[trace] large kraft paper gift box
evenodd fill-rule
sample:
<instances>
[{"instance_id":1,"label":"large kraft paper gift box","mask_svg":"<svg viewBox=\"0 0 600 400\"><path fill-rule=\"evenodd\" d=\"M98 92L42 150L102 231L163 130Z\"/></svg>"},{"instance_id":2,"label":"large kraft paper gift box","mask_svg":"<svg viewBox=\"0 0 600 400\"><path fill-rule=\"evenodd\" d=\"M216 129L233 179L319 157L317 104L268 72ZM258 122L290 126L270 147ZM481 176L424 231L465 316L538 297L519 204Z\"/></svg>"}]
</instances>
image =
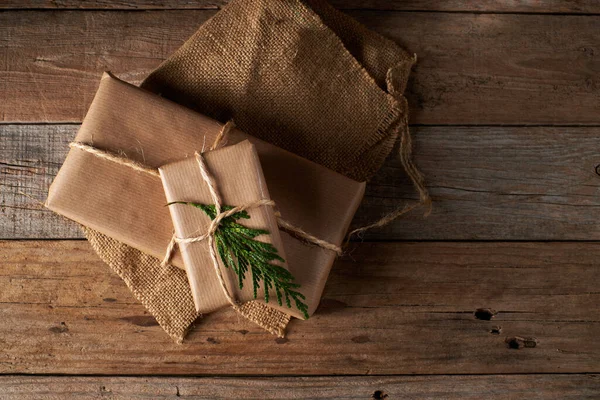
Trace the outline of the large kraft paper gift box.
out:
<instances>
[{"instance_id":1,"label":"large kraft paper gift box","mask_svg":"<svg viewBox=\"0 0 600 400\"><path fill-rule=\"evenodd\" d=\"M138 273L143 274L149 270L148 257L158 260L164 257L173 234L173 224L167 203L176 198L167 199L159 176L143 172L99 156L85 147L101 151L154 168L169 166L214 142L224 126L220 123L189 109L122 81L105 72L99 88L74 142L87 147L73 146L49 191L46 207L85 226L88 231L95 232L136 249L136 256L146 264ZM249 140L257 152L271 197L276 203L277 209L286 220L321 239L339 246L364 193L364 185L315 163L243 133L233 128L226 137L228 147L207 154L208 162L221 153L236 151L243 140ZM148 281L143 290L127 281L134 293L151 311L166 331L179 341L190 323L173 332L171 323L185 305L191 323L197 316L197 310L207 313L229 305L217 288L215 273L202 275L206 281L192 281L205 291L203 301L194 305L185 273L181 254L177 253L169 265L151 264L159 277ZM309 316L316 309L336 253L304 242L282 231L281 240L286 256L287 266L306 297ZM245 302L240 313L272 333L282 335L290 315L302 318L298 310L264 304L262 300L250 301L249 290L239 292ZM250 174L238 169L253 167L245 161L243 152L213 170L219 174L238 175L237 187L222 187L230 199L245 201L243 195L260 183L247 181L248 191L241 190L240 176ZM169 194L178 187L178 193L192 196L194 192L201 195L205 188L199 187L186 191L181 186L193 186L195 175L182 175L183 182L172 182L178 171L166 167ZM113 265L135 266L137 260L128 256L114 260L105 256L105 260ZM98 242L92 242L100 253L113 248Z\"/></svg>"},{"instance_id":2,"label":"large kraft paper gift box","mask_svg":"<svg viewBox=\"0 0 600 400\"><path fill-rule=\"evenodd\" d=\"M408 109L403 93L416 57L393 42L370 30L321 1L267 0L233 0L210 20L201 26L197 33L143 82L143 87L221 121L233 118L243 131L284 148L358 181L367 180L378 170L400 136L403 150L403 164L424 198L422 182L410 159L410 138L407 127ZM99 255L120 276L172 337L181 340L197 316L185 274L178 268L164 269L160 267L160 259L140 251L119 240L86 228L86 236ZM286 319L275 321L286 326Z\"/></svg>"}]
</instances>

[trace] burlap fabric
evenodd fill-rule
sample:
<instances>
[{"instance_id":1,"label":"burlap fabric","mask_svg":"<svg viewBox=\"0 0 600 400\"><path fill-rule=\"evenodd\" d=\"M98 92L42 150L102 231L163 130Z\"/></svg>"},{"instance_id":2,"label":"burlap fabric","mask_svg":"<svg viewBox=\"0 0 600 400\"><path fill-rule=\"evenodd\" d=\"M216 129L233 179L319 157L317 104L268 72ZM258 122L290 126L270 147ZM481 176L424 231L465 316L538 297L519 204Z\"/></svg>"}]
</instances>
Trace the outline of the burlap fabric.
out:
<instances>
[{"instance_id":1,"label":"burlap fabric","mask_svg":"<svg viewBox=\"0 0 600 400\"><path fill-rule=\"evenodd\" d=\"M357 180L367 180L376 172L392 149L399 133L406 137L407 105L402 95L415 57L392 42L373 32L321 1L277 0L233 0L195 33L187 42L144 81L143 87L221 121L233 119L243 131L279 146ZM134 294L156 318L162 327L176 340L181 341L197 316L184 270L172 267L162 268L158 260L96 232L88 230L87 237L96 251L127 284ZM246 306L251 317L281 334L290 318L284 314L255 303Z\"/></svg>"}]
</instances>

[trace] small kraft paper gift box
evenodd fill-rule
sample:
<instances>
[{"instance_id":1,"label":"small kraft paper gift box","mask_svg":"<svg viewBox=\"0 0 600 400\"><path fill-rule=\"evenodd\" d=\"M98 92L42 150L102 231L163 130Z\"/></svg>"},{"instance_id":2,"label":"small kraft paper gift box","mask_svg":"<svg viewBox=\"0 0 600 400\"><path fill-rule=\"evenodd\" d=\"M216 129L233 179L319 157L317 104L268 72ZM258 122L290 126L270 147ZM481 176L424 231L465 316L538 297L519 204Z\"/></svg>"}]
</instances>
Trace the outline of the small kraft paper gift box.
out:
<instances>
[{"instance_id":1,"label":"small kraft paper gift box","mask_svg":"<svg viewBox=\"0 0 600 400\"><path fill-rule=\"evenodd\" d=\"M105 72L101 80L99 89L66 158L49 191L47 207L114 241L111 245L125 244L141 252L135 257L145 259L135 271L138 281L143 277L145 265L155 265L154 259L162 260L170 247L174 229L164 189L157 169L165 165L164 173L168 174L169 164L187 158L213 143L223 130L223 124L163 98L122 81ZM341 245L353 216L363 196L366 185L232 128L225 139L229 147L248 139L258 155L270 196L281 216L292 228L296 227L313 237L337 247ZM279 233L287 267L306 298L307 314L312 315L317 307L333 262L337 255L336 251L307 242L298 232L284 227ZM166 278L145 282L144 290L137 290L133 293L145 304L169 334L180 341L190 322L173 327L172 321L182 312L187 313L189 321L195 308L191 297L172 294ZM264 321L258 325L281 336L287 321L282 316L274 328ZM181 254L178 250L171 259L169 268L185 268ZM199 281L189 282L200 290L206 282L203 274ZM214 308L227 305L219 292L220 300L215 301ZM185 235L190 228L176 225L179 234ZM284 307L287 313L302 317L297 311ZM160 300L161 308L150 308L156 299ZM194 201L194 198L169 198L178 201ZM130 261L124 256L118 263L125 266ZM230 167L235 170L242 167L234 160ZM249 299L242 291L242 300ZM102 255L102 249L95 249Z\"/></svg>"},{"instance_id":2,"label":"small kraft paper gift box","mask_svg":"<svg viewBox=\"0 0 600 400\"><path fill-rule=\"evenodd\" d=\"M179 245L190 284L196 308L201 313L209 313L230 304L237 308L236 302L264 298L273 307L298 318L308 317L302 289L287 269L285 253L274 208L275 204L270 198L257 152L251 143L246 140L237 144L200 154L162 166L159 170L173 221L176 241ZM221 212L231 213L210 231L211 224Z\"/></svg>"}]
</instances>

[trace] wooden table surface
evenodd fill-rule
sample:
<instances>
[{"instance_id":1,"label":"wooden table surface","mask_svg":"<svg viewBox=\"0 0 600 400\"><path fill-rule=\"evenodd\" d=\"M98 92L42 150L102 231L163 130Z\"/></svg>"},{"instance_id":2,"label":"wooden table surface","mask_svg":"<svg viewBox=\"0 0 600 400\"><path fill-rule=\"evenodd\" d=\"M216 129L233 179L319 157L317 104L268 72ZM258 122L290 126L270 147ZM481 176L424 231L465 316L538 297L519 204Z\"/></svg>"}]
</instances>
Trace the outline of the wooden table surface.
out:
<instances>
[{"instance_id":1,"label":"wooden table surface","mask_svg":"<svg viewBox=\"0 0 600 400\"><path fill-rule=\"evenodd\" d=\"M435 204L427 220L416 212L370 235L334 267L318 312L308 322L291 322L286 339L277 339L228 311L208 315L180 346L173 343L114 273L98 259L75 225L43 209L41 203L94 94L102 71L110 70L127 81L138 83L224 4L224 0L2 0L0 10L0 239L0 399L77 398L218 398L497 399L600 399L600 16L600 2L569 0L508 1L338 0L334 3L368 26L419 54L408 91L417 163L424 170ZM397 160L390 160L370 185L354 225L367 222L416 197Z\"/></svg>"}]
</instances>

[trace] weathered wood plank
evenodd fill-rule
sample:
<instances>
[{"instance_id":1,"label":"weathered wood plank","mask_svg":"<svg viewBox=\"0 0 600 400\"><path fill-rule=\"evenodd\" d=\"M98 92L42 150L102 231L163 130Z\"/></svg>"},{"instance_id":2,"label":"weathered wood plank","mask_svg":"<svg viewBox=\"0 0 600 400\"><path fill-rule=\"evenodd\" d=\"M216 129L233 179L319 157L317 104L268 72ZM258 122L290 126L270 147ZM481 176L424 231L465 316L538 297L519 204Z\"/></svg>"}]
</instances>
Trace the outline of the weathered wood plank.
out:
<instances>
[{"instance_id":1,"label":"weathered wood plank","mask_svg":"<svg viewBox=\"0 0 600 400\"><path fill-rule=\"evenodd\" d=\"M418 127L413 129L416 141L416 160L427 176L427 182L435 201L432 215L425 219L417 211L387 227L367 234L367 239L443 240L600 240L600 225L596 216L600 203L600 175L595 171L600 162L600 127L563 128L515 127ZM0 125L0 238L81 238L81 234L74 224L42 208L49 185L65 157L68 143L75 135L78 125ZM390 160L368 186L366 197L354 222L355 227L371 222L416 196L397 159Z\"/></svg>"},{"instance_id":2,"label":"weathered wood plank","mask_svg":"<svg viewBox=\"0 0 600 400\"><path fill-rule=\"evenodd\" d=\"M359 245L350 258L337 261L318 312L307 321L291 321L286 339L277 339L226 310L212 314L200 320L183 345L176 345L134 299L124 284L103 265L84 241L0 241L0 318L0 373L113 374L300 375L554 373L600 372L600 322L597 315L600 243L374 243ZM475 309L488 307L498 312L491 321L474 318ZM511 348L505 339L515 337L527 338L527 347Z\"/></svg>"},{"instance_id":3,"label":"weathered wood plank","mask_svg":"<svg viewBox=\"0 0 600 400\"><path fill-rule=\"evenodd\" d=\"M413 122L421 124L600 124L600 87L597 82L600 66L596 45L600 40L600 16L572 16L363 11L350 12L357 19L417 53L419 57L408 92ZM179 11L117 12L87 11L7 11L0 14L0 39L4 44L0 49L0 121L80 121L92 98L101 72L108 69L129 81L138 82L186 40L215 11L205 10L183 10Z\"/></svg>"},{"instance_id":4,"label":"weathered wood plank","mask_svg":"<svg viewBox=\"0 0 600 400\"><path fill-rule=\"evenodd\" d=\"M61 238L81 238L82 233L76 224L50 211L43 206L51 183L63 162L68 150L68 144L73 138L78 126L60 125L2 125L0 131L0 238L51 238L57 236Z\"/></svg>"},{"instance_id":5,"label":"weathered wood plank","mask_svg":"<svg viewBox=\"0 0 600 400\"><path fill-rule=\"evenodd\" d=\"M0 398L16 396L21 400L38 400L63 398L92 399L104 398L119 399L173 399L178 397L200 399L262 399L326 399L330 400L341 399L381 400L386 399L439 399L441 395L446 400L464 400L490 398L497 400L510 399L576 400L597 399L600 395L600 377L596 375L553 375L438 376L366 377L362 376L342 377L229 378L182 378L162 377L144 378L132 377L8 376L0 377L0 386L4 389Z\"/></svg>"},{"instance_id":6,"label":"weathered wood plank","mask_svg":"<svg viewBox=\"0 0 600 400\"><path fill-rule=\"evenodd\" d=\"M600 240L600 227L597 216L600 205L600 128L550 128L544 127L524 128L488 127L423 127L412 130L416 138L416 162L424 172L434 201L433 213L425 221L418 212L366 236L371 239L482 240ZM399 162L395 160L387 163L370 184L362 207L354 224L361 225L397 208L398 200L414 196L414 191L406 180Z\"/></svg>"},{"instance_id":7,"label":"weathered wood plank","mask_svg":"<svg viewBox=\"0 0 600 400\"><path fill-rule=\"evenodd\" d=\"M410 11L478 12L537 13L564 13L585 14L600 13L600 6L597 2L582 0L554 0L532 1L506 0L502 1L492 0L446 0L442 2L434 2L426 0L330 0L331 4L340 9L350 10L355 9ZM4 0L0 5L0 9L114 9L132 10L155 9L218 9L227 4L229 0L114 0L110 1L94 0Z\"/></svg>"}]
</instances>

